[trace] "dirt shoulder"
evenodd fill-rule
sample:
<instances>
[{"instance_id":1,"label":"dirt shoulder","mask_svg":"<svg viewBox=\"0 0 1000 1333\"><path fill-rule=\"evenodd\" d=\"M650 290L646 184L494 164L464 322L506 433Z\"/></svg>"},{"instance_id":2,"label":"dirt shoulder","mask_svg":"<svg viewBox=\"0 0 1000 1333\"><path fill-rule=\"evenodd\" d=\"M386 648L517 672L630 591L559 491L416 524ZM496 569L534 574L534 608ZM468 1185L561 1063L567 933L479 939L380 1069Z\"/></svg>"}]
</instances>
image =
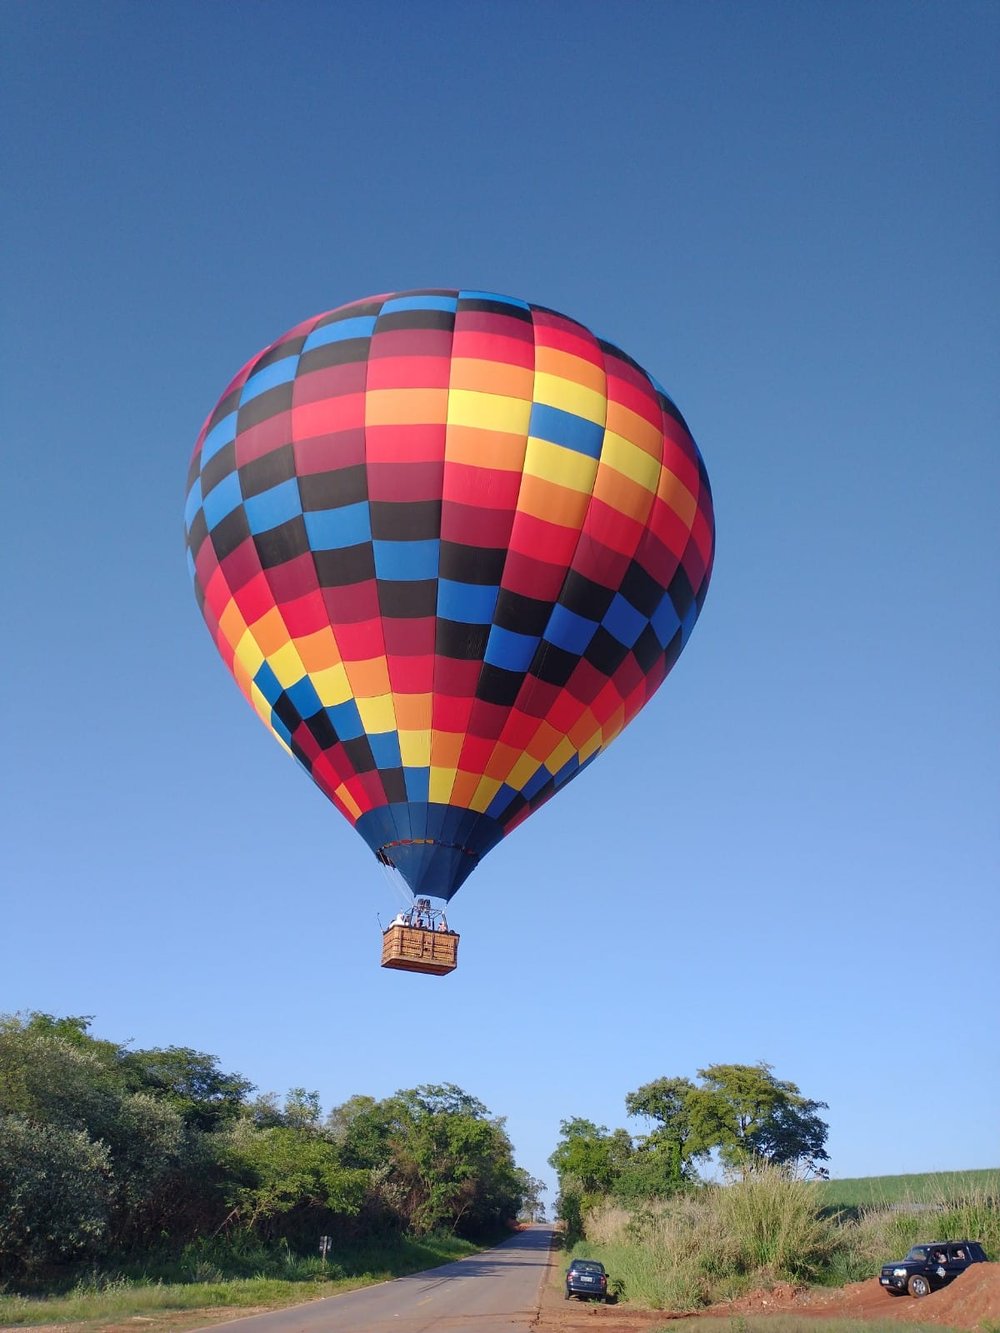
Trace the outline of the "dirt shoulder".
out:
<instances>
[{"instance_id":1,"label":"dirt shoulder","mask_svg":"<svg viewBox=\"0 0 1000 1333\"><path fill-rule=\"evenodd\" d=\"M567 1265L567 1254L562 1248L554 1247L550 1252L550 1258L542 1293L540 1308L532 1328L538 1333L650 1333L674 1317L662 1311L652 1311L622 1303L609 1306L593 1302L567 1301L564 1296L563 1276Z\"/></svg>"},{"instance_id":2,"label":"dirt shoulder","mask_svg":"<svg viewBox=\"0 0 1000 1333\"><path fill-rule=\"evenodd\" d=\"M680 1315L634 1307L625 1302L610 1306L563 1299L563 1251L552 1250L539 1312L533 1328L539 1333L647 1333L679 1318L753 1316L793 1315L831 1319L855 1319L862 1323L895 1320L976 1332L984 1326L1000 1325L1000 1263L975 1264L949 1285L923 1298L889 1297L875 1278L838 1288L799 1288L789 1284L752 1292L736 1301L710 1307L695 1314Z\"/></svg>"},{"instance_id":3,"label":"dirt shoulder","mask_svg":"<svg viewBox=\"0 0 1000 1333\"><path fill-rule=\"evenodd\" d=\"M722 1307L715 1307L710 1313L725 1315L791 1313L832 1318L855 1318L868 1321L890 1319L962 1329L976 1330L983 1324L1000 1324L1000 1263L974 1264L946 1287L919 1299L888 1296L875 1278L836 1289L797 1289L793 1287L780 1287L770 1292L755 1292Z\"/></svg>"}]
</instances>

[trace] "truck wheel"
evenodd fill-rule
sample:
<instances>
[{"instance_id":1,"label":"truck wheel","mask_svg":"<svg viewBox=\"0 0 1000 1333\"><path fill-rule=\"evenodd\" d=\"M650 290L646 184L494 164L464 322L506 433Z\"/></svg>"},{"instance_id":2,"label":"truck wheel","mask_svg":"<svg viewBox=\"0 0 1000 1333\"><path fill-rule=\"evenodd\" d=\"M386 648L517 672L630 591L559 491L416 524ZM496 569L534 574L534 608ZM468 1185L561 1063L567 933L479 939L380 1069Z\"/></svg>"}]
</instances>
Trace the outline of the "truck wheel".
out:
<instances>
[{"instance_id":1,"label":"truck wheel","mask_svg":"<svg viewBox=\"0 0 1000 1333\"><path fill-rule=\"evenodd\" d=\"M910 1295L915 1298L919 1298L924 1297L929 1294L931 1289L929 1281L924 1275L918 1274L913 1274L908 1280L907 1285L907 1289Z\"/></svg>"}]
</instances>

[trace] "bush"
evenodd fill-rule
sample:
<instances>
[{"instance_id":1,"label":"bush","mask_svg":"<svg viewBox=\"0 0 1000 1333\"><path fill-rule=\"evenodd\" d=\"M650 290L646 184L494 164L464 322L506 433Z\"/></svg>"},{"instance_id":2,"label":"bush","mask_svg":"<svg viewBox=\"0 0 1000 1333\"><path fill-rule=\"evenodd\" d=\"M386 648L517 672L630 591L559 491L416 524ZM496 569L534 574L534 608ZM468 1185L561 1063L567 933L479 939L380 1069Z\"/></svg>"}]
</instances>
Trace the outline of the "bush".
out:
<instances>
[{"instance_id":1,"label":"bush","mask_svg":"<svg viewBox=\"0 0 1000 1333\"><path fill-rule=\"evenodd\" d=\"M779 1282L840 1284L872 1277L887 1259L901 1256L915 1242L949 1236L982 1240L990 1257L1000 1259L1000 1196L988 1190L975 1190L961 1198L942 1199L936 1206L899 1203L829 1216L820 1182L797 1180L779 1168L766 1168L728 1186L709 1185L686 1196L653 1201L627 1209L612 1200L591 1208L584 1218L586 1239L576 1252L601 1259L623 1286L626 1298L657 1308L686 1311L735 1297L746 1290Z\"/></svg>"},{"instance_id":2,"label":"bush","mask_svg":"<svg viewBox=\"0 0 1000 1333\"><path fill-rule=\"evenodd\" d=\"M95 1248L106 1231L109 1211L108 1182L110 1171L107 1147L91 1141L84 1132L58 1126L40 1125L24 1116L0 1114L0 1180L4 1181L0 1201L0 1275L27 1275L48 1264L84 1255Z\"/></svg>"},{"instance_id":3,"label":"bush","mask_svg":"<svg viewBox=\"0 0 1000 1333\"><path fill-rule=\"evenodd\" d=\"M777 1279L812 1279L820 1272L836 1248L836 1236L832 1224L821 1216L821 1207L817 1184L795 1179L779 1168L766 1168L753 1172L737 1184L712 1188L712 1204L723 1242L738 1272Z\"/></svg>"}]
</instances>

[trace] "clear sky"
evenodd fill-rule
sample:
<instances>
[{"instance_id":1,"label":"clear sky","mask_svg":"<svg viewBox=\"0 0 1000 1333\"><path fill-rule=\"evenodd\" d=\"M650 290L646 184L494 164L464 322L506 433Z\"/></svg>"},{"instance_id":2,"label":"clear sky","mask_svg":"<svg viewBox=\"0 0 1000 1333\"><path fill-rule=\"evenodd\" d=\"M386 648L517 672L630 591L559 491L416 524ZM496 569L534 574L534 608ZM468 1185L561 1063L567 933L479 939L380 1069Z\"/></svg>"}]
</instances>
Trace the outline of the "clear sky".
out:
<instances>
[{"instance_id":1,"label":"clear sky","mask_svg":"<svg viewBox=\"0 0 1000 1333\"><path fill-rule=\"evenodd\" d=\"M521 1164L544 1179L563 1117L623 1125L625 1093L660 1075L689 1075L713 1062L766 1062L828 1108L834 1176L1000 1165L998 826L998 80L1000 10L994 3L435 3L5 4L2 392L6 473L0 1009L93 1015L98 1036L206 1050L265 1090L317 1089L326 1110L351 1095L452 1080L506 1117ZM379 926L399 905L366 846L258 723L218 659L191 595L181 535L186 469L200 424L242 362L303 318L371 293L425 286L490 289L561 309L621 345L664 384L688 419L713 481L718 529L716 572L698 628L666 686L605 756L487 857L452 904L462 964L444 981L379 970Z\"/></svg>"}]
</instances>

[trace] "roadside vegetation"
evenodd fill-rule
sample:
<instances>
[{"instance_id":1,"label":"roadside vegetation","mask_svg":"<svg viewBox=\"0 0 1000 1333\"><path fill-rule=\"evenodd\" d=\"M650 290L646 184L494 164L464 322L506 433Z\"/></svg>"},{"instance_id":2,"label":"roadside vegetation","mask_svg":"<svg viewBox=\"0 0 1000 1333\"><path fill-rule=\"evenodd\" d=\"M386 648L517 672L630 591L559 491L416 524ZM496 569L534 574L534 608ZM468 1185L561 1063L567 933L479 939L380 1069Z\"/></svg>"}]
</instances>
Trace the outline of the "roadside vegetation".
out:
<instances>
[{"instance_id":1,"label":"roadside vegetation","mask_svg":"<svg viewBox=\"0 0 1000 1333\"><path fill-rule=\"evenodd\" d=\"M503 1120L455 1085L422 1085L381 1100L355 1095L323 1116L317 1094L295 1087L283 1098L259 1094L242 1075L222 1071L215 1057L183 1047L137 1050L92 1036L88 1018L31 1014L0 1017L0 1325L82 1320L178 1308L285 1304L444 1263L496 1240L520 1211L537 1208L540 1185L516 1165Z\"/></svg>"},{"instance_id":2,"label":"roadside vegetation","mask_svg":"<svg viewBox=\"0 0 1000 1333\"><path fill-rule=\"evenodd\" d=\"M56 1295L0 1294L0 1328L57 1323L91 1323L97 1328L128 1319L142 1318L145 1328L182 1328L205 1322L204 1312L213 1309L275 1309L335 1294L443 1264L476 1252L481 1247L449 1234L434 1234L418 1239L398 1237L383 1244L353 1245L336 1259L324 1262L320 1256L301 1257L282 1245L257 1246L225 1240L190 1245L172 1263L163 1258L150 1264L128 1263L117 1269L80 1270L71 1285ZM200 1312L189 1321L181 1317L184 1311Z\"/></svg>"},{"instance_id":3,"label":"roadside vegetation","mask_svg":"<svg viewBox=\"0 0 1000 1333\"><path fill-rule=\"evenodd\" d=\"M994 1173L994 1187L955 1197L938 1196L932 1211L872 1205L850 1214L829 1211L824 1202L822 1182L798 1179L783 1167L762 1166L727 1185L707 1184L664 1199L627 1207L611 1201L596 1205L586 1216L582 1234L566 1238L574 1253L603 1260L622 1298L655 1308L674 1311L697 1310L759 1288L784 1282L836 1286L872 1277L885 1260L902 1257L913 1243L939 1237L980 1238L991 1256L1000 1255L1000 1173Z\"/></svg>"},{"instance_id":4,"label":"roadside vegetation","mask_svg":"<svg viewBox=\"0 0 1000 1333\"><path fill-rule=\"evenodd\" d=\"M604 1261L620 1298L671 1312L696 1311L755 1289L785 1282L837 1286L871 1277L886 1260L900 1257L917 1241L952 1237L981 1239L991 1257L1000 1258L1000 1170L836 1181L825 1179L827 1127L819 1115L825 1104L806 1098L794 1083L776 1080L769 1065L714 1065L698 1072L698 1079L661 1078L625 1096L626 1112L646 1119L650 1132L638 1135L575 1118L562 1122L562 1137L549 1162L560 1176L557 1209L571 1253ZM705 1182L698 1169L710 1163L721 1170L725 1183Z\"/></svg>"}]
</instances>

